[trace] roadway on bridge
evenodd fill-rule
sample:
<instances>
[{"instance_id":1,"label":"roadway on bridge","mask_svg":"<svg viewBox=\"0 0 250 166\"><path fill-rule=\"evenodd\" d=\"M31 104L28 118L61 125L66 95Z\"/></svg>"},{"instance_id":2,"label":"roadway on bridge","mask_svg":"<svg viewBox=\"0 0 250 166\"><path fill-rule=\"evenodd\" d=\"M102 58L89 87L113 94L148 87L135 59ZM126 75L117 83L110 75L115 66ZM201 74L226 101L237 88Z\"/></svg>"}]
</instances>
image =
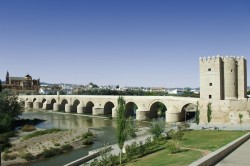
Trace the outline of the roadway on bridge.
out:
<instances>
[{"instance_id":1,"label":"roadway on bridge","mask_svg":"<svg viewBox=\"0 0 250 166\"><path fill-rule=\"evenodd\" d=\"M250 140L247 140L247 141L234 151L226 157L220 162L215 166L249 166L250 164L250 155L249 157L250 151Z\"/></svg>"}]
</instances>

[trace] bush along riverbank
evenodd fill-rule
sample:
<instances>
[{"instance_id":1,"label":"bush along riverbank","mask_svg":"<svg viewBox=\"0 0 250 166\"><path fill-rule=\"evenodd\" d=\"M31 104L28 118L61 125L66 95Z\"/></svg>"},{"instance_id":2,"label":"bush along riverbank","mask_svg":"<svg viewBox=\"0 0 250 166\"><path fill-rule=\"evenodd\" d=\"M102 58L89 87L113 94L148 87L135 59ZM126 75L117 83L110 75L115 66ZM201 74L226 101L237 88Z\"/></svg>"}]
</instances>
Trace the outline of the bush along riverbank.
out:
<instances>
[{"instance_id":1,"label":"bush along riverbank","mask_svg":"<svg viewBox=\"0 0 250 166\"><path fill-rule=\"evenodd\" d=\"M2 156L3 161L6 165L15 163L22 163L51 157L67 152L73 149L77 149L90 144L95 140L95 134L83 129L62 130L60 129L50 129L46 130L34 131L32 133L27 135L21 136L16 140L11 142L11 146L6 147ZM19 135L22 135L24 132L19 131Z\"/></svg>"}]
</instances>

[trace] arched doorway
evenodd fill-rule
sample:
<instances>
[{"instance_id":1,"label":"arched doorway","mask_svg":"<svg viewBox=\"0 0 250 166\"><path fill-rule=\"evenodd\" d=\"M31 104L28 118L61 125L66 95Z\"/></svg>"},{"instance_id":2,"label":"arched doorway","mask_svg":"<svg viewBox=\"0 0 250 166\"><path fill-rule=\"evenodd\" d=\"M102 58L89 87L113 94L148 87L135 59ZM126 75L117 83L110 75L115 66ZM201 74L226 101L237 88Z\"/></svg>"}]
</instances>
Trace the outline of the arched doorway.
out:
<instances>
[{"instance_id":1,"label":"arched doorway","mask_svg":"<svg viewBox=\"0 0 250 166\"><path fill-rule=\"evenodd\" d=\"M86 112L84 113L91 114L92 114L92 111L94 106L93 102L89 101L86 105Z\"/></svg>"},{"instance_id":2,"label":"arched doorway","mask_svg":"<svg viewBox=\"0 0 250 166\"><path fill-rule=\"evenodd\" d=\"M182 107L181 113L182 117L182 121L187 122L193 122L195 119L196 105L192 103L189 103L187 104Z\"/></svg>"},{"instance_id":3,"label":"arched doorway","mask_svg":"<svg viewBox=\"0 0 250 166\"><path fill-rule=\"evenodd\" d=\"M150 110L148 116L149 119L156 118L165 118L165 114L167 110L167 107L161 102L157 102L153 103L150 107Z\"/></svg>"},{"instance_id":4,"label":"arched doorway","mask_svg":"<svg viewBox=\"0 0 250 166\"><path fill-rule=\"evenodd\" d=\"M60 111L65 111L65 105L69 103L68 102L66 99L63 99L61 102Z\"/></svg>"},{"instance_id":5,"label":"arched doorway","mask_svg":"<svg viewBox=\"0 0 250 166\"><path fill-rule=\"evenodd\" d=\"M133 102L129 102L125 105L126 115L125 113L126 117L131 117L129 116L135 117L136 115L136 111L138 108L138 106Z\"/></svg>"},{"instance_id":6,"label":"arched doorway","mask_svg":"<svg viewBox=\"0 0 250 166\"><path fill-rule=\"evenodd\" d=\"M72 112L76 113L77 111L77 107L80 103L80 102L77 98L73 103Z\"/></svg>"},{"instance_id":7,"label":"arched doorway","mask_svg":"<svg viewBox=\"0 0 250 166\"><path fill-rule=\"evenodd\" d=\"M104 113L105 115L110 114L112 114L112 109L114 108L114 104L113 103L109 101L110 102L107 102L104 106Z\"/></svg>"}]
</instances>

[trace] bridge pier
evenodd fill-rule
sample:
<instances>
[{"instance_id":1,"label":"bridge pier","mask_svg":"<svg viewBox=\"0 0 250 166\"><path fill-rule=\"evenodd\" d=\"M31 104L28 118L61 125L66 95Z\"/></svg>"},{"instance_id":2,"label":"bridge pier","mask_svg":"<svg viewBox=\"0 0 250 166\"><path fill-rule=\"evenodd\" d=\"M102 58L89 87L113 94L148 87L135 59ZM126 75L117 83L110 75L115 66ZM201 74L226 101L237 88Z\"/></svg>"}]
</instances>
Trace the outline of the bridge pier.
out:
<instances>
[{"instance_id":1,"label":"bridge pier","mask_svg":"<svg viewBox=\"0 0 250 166\"><path fill-rule=\"evenodd\" d=\"M72 105L68 104L66 104L65 107L65 111L66 113L70 113L72 110Z\"/></svg>"},{"instance_id":2,"label":"bridge pier","mask_svg":"<svg viewBox=\"0 0 250 166\"><path fill-rule=\"evenodd\" d=\"M37 101L36 100L33 104L33 108L36 109L42 108L41 107L42 103Z\"/></svg>"},{"instance_id":3,"label":"bridge pier","mask_svg":"<svg viewBox=\"0 0 250 166\"><path fill-rule=\"evenodd\" d=\"M136 111L136 120L140 121L145 120L147 120L147 116L149 113L149 111Z\"/></svg>"},{"instance_id":4,"label":"bridge pier","mask_svg":"<svg viewBox=\"0 0 250 166\"><path fill-rule=\"evenodd\" d=\"M47 110L50 108L50 104L47 104L47 102L44 102L42 105L42 109Z\"/></svg>"},{"instance_id":5,"label":"bridge pier","mask_svg":"<svg viewBox=\"0 0 250 166\"><path fill-rule=\"evenodd\" d=\"M104 108L100 107L93 107L92 114L93 115L104 115Z\"/></svg>"},{"instance_id":6,"label":"bridge pier","mask_svg":"<svg viewBox=\"0 0 250 166\"><path fill-rule=\"evenodd\" d=\"M25 104L25 108L29 108L28 109L33 107L33 102L26 101Z\"/></svg>"},{"instance_id":7,"label":"bridge pier","mask_svg":"<svg viewBox=\"0 0 250 166\"><path fill-rule=\"evenodd\" d=\"M115 108L112 108L112 118L116 118L117 116L117 112L116 111L117 107L113 107Z\"/></svg>"},{"instance_id":8,"label":"bridge pier","mask_svg":"<svg viewBox=\"0 0 250 166\"><path fill-rule=\"evenodd\" d=\"M166 116L166 122L169 123L179 122L183 119L181 119L182 117L180 112L175 112L171 113L171 111L169 114L167 110L165 114Z\"/></svg>"},{"instance_id":9,"label":"bridge pier","mask_svg":"<svg viewBox=\"0 0 250 166\"><path fill-rule=\"evenodd\" d=\"M79 104L77 107L77 113L80 114L84 114L82 113L86 112L86 108L83 104Z\"/></svg>"},{"instance_id":10,"label":"bridge pier","mask_svg":"<svg viewBox=\"0 0 250 166\"><path fill-rule=\"evenodd\" d=\"M60 104L56 103L54 103L53 106L53 111L59 111L60 107Z\"/></svg>"}]
</instances>

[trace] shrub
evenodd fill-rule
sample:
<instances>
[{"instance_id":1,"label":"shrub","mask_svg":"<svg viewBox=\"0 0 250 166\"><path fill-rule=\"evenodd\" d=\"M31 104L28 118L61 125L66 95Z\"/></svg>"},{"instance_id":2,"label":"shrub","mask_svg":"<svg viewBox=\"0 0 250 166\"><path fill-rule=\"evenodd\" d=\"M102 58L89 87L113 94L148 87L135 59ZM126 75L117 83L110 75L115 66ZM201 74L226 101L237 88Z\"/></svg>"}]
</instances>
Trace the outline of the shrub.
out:
<instances>
[{"instance_id":1,"label":"shrub","mask_svg":"<svg viewBox=\"0 0 250 166\"><path fill-rule=\"evenodd\" d=\"M83 141L82 142L83 145L89 145L93 143L94 138L94 134L92 132L88 131L89 132L84 133L82 136Z\"/></svg>"},{"instance_id":2,"label":"shrub","mask_svg":"<svg viewBox=\"0 0 250 166\"><path fill-rule=\"evenodd\" d=\"M131 161L136 154L138 154L138 144L136 142L132 142L132 144L130 145L126 145L125 149L126 151L126 156L128 161Z\"/></svg>"},{"instance_id":3,"label":"shrub","mask_svg":"<svg viewBox=\"0 0 250 166\"><path fill-rule=\"evenodd\" d=\"M13 132L9 132L1 134L0 135L0 143L2 146L2 150L4 150L6 148L11 147L11 145L9 141L10 136L11 137L14 137L16 133L15 131L11 131Z\"/></svg>"},{"instance_id":4,"label":"shrub","mask_svg":"<svg viewBox=\"0 0 250 166\"><path fill-rule=\"evenodd\" d=\"M25 153L20 156L20 157L28 161L31 161L36 159L36 157L30 153Z\"/></svg>"},{"instance_id":5,"label":"shrub","mask_svg":"<svg viewBox=\"0 0 250 166\"><path fill-rule=\"evenodd\" d=\"M63 145L61 148L62 151L65 152L69 151L73 149L73 148L74 147L69 144L65 144L67 145Z\"/></svg>"},{"instance_id":6,"label":"shrub","mask_svg":"<svg viewBox=\"0 0 250 166\"><path fill-rule=\"evenodd\" d=\"M120 165L118 164L119 162L119 157L115 155L109 154L107 158L107 160L103 161L105 160L99 159L99 161L96 157L90 164L90 166L103 166L103 165L107 166L111 166Z\"/></svg>"},{"instance_id":7,"label":"shrub","mask_svg":"<svg viewBox=\"0 0 250 166\"><path fill-rule=\"evenodd\" d=\"M25 132L29 132L37 130L36 129L34 126L30 125L24 125L21 130L21 131Z\"/></svg>"},{"instance_id":8,"label":"shrub","mask_svg":"<svg viewBox=\"0 0 250 166\"><path fill-rule=\"evenodd\" d=\"M110 154L109 156L109 160L112 166L114 165L118 165L119 161L119 157L116 155Z\"/></svg>"},{"instance_id":9,"label":"shrub","mask_svg":"<svg viewBox=\"0 0 250 166\"><path fill-rule=\"evenodd\" d=\"M62 131L61 129L47 129L49 130L37 131L33 133L23 137L23 140L27 140L31 138L36 137L47 134L54 133Z\"/></svg>"},{"instance_id":10,"label":"shrub","mask_svg":"<svg viewBox=\"0 0 250 166\"><path fill-rule=\"evenodd\" d=\"M188 131L190 127L190 124L186 123L182 123L182 124L178 126L178 130L183 131Z\"/></svg>"},{"instance_id":11,"label":"shrub","mask_svg":"<svg viewBox=\"0 0 250 166\"><path fill-rule=\"evenodd\" d=\"M55 143L54 146L60 146L60 143Z\"/></svg>"},{"instance_id":12,"label":"shrub","mask_svg":"<svg viewBox=\"0 0 250 166\"><path fill-rule=\"evenodd\" d=\"M180 146L178 141L176 140L169 140L168 144L170 152L170 153L174 154L172 153L178 153L180 150Z\"/></svg>"},{"instance_id":13,"label":"shrub","mask_svg":"<svg viewBox=\"0 0 250 166\"><path fill-rule=\"evenodd\" d=\"M152 140L151 142L151 137L149 137L145 140L145 144L144 145L147 151L153 144Z\"/></svg>"},{"instance_id":14,"label":"shrub","mask_svg":"<svg viewBox=\"0 0 250 166\"><path fill-rule=\"evenodd\" d=\"M51 149L47 149L40 154L39 156L41 156L43 158L47 158L52 157L56 155L61 154L63 152L62 149L58 148L49 148Z\"/></svg>"},{"instance_id":15,"label":"shrub","mask_svg":"<svg viewBox=\"0 0 250 166\"><path fill-rule=\"evenodd\" d=\"M178 141L182 140L183 136L184 136L184 132L180 130L175 130L171 129L169 132L169 137L174 140L180 140Z\"/></svg>"},{"instance_id":16,"label":"shrub","mask_svg":"<svg viewBox=\"0 0 250 166\"><path fill-rule=\"evenodd\" d=\"M154 139L158 139L160 135L164 132L165 128L165 121L162 119L157 119L159 120L154 120L150 123L150 127L149 131L151 135L152 134L154 138Z\"/></svg>"},{"instance_id":17,"label":"shrub","mask_svg":"<svg viewBox=\"0 0 250 166\"><path fill-rule=\"evenodd\" d=\"M90 145L94 142L93 141L92 137L86 137L88 138L84 138L82 142L83 145Z\"/></svg>"},{"instance_id":18,"label":"shrub","mask_svg":"<svg viewBox=\"0 0 250 166\"><path fill-rule=\"evenodd\" d=\"M7 161L8 160L13 160L17 158L15 154L11 154L5 153L3 155L3 160Z\"/></svg>"},{"instance_id":19,"label":"shrub","mask_svg":"<svg viewBox=\"0 0 250 166\"><path fill-rule=\"evenodd\" d=\"M141 140L138 147L138 151L141 157L142 156L144 155L146 151L145 146L144 146L142 141Z\"/></svg>"},{"instance_id":20,"label":"shrub","mask_svg":"<svg viewBox=\"0 0 250 166\"><path fill-rule=\"evenodd\" d=\"M94 134L92 132L88 131L89 132L83 133L82 137L83 139L86 138L90 137L94 137Z\"/></svg>"}]
</instances>

